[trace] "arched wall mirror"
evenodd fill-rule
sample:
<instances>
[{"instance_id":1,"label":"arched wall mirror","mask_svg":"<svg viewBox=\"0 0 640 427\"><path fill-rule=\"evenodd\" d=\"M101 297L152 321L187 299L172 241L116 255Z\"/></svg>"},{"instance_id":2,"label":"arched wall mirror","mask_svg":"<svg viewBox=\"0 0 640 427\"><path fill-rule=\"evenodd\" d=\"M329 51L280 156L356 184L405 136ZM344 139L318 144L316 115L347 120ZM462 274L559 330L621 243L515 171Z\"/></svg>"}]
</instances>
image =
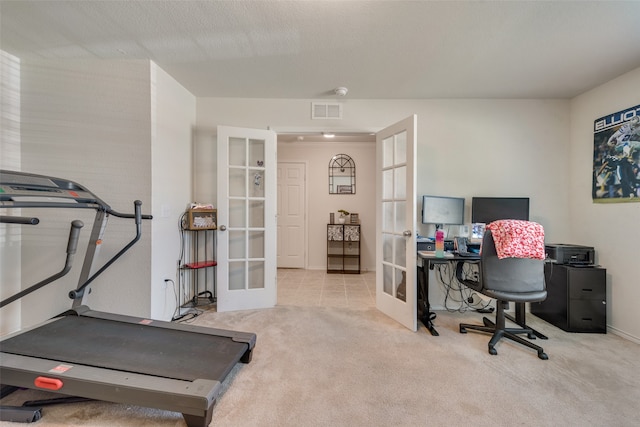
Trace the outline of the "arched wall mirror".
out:
<instances>
[{"instance_id":1,"label":"arched wall mirror","mask_svg":"<svg viewBox=\"0 0 640 427\"><path fill-rule=\"evenodd\" d=\"M356 171L355 164L352 158L345 154L337 154L330 159L329 166L329 194L356 194Z\"/></svg>"}]
</instances>

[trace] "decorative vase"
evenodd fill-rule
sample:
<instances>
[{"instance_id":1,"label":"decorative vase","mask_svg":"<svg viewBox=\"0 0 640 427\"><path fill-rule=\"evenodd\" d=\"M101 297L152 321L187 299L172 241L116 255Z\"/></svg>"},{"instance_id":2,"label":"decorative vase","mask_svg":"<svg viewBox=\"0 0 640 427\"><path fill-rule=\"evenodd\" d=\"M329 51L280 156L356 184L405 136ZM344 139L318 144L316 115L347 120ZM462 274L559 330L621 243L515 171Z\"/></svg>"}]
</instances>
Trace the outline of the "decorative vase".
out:
<instances>
[{"instance_id":1,"label":"decorative vase","mask_svg":"<svg viewBox=\"0 0 640 427\"><path fill-rule=\"evenodd\" d=\"M338 219L338 220L340 224L344 224L346 221L346 217L341 215Z\"/></svg>"}]
</instances>

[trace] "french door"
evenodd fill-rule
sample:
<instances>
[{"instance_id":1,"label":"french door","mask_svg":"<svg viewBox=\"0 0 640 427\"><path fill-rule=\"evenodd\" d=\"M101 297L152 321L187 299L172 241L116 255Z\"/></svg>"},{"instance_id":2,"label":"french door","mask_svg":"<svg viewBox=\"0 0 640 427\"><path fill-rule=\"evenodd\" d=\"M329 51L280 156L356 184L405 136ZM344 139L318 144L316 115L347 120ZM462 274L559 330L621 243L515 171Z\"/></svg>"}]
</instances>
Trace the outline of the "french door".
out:
<instances>
[{"instance_id":1,"label":"french door","mask_svg":"<svg viewBox=\"0 0 640 427\"><path fill-rule=\"evenodd\" d=\"M417 331L416 243L415 231L416 223L416 205L414 192L416 184L416 142L417 116L413 115L377 133L376 139L376 305L378 309L413 331Z\"/></svg>"},{"instance_id":2,"label":"french door","mask_svg":"<svg viewBox=\"0 0 640 427\"><path fill-rule=\"evenodd\" d=\"M226 311L275 307L277 297L276 236L276 200L277 196L276 161L276 135L274 131L218 126L217 131L217 198L218 202L217 259L217 311Z\"/></svg>"}]
</instances>

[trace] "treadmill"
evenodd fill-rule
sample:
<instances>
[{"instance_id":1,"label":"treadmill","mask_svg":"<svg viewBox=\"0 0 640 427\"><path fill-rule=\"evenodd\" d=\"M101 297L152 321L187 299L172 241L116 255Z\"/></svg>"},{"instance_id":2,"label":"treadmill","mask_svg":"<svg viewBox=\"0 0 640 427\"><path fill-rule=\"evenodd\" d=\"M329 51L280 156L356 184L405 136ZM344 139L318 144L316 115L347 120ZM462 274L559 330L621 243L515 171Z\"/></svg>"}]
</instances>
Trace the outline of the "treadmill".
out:
<instances>
[{"instance_id":1,"label":"treadmill","mask_svg":"<svg viewBox=\"0 0 640 427\"><path fill-rule=\"evenodd\" d=\"M222 383L238 362L250 363L256 340L256 334L188 325L95 311L84 304L91 282L140 239L142 220L152 216L141 214L141 201L134 201L134 214L124 214L114 210L83 186L64 179L14 171L0 170L0 209L21 208L23 213L28 208L94 209L96 213L78 284L68 295L73 301L71 309L34 327L8 335L0 340L0 379L3 391L24 388L50 391L71 397L100 400L156 408L181 413L189 427L204 427L210 425L214 405L222 389ZM135 220L136 236L100 268L95 268L93 264L104 234L109 216ZM71 225L65 265L60 272L0 302L1 308L65 275L70 270L83 221L75 220ZM40 419L39 409L1 407L2 420L28 422ZM2 214L0 222L30 226L39 224L38 218Z\"/></svg>"}]
</instances>

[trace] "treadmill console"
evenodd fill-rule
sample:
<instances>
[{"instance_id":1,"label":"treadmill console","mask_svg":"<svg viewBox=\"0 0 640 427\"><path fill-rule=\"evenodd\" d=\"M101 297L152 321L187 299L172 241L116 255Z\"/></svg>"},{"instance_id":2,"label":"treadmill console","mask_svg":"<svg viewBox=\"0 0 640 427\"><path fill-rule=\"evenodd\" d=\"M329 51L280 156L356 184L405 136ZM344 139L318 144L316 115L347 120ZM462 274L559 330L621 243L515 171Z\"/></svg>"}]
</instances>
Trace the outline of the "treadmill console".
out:
<instances>
[{"instance_id":1,"label":"treadmill console","mask_svg":"<svg viewBox=\"0 0 640 427\"><path fill-rule=\"evenodd\" d=\"M48 204L53 203L64 203L97 204L107 206L100 199L85 188L74 182L56 178L26 173L4 170L0 172L0 203L6 207L36 206L40 203Z\"/></svg>"}]
</instances>

